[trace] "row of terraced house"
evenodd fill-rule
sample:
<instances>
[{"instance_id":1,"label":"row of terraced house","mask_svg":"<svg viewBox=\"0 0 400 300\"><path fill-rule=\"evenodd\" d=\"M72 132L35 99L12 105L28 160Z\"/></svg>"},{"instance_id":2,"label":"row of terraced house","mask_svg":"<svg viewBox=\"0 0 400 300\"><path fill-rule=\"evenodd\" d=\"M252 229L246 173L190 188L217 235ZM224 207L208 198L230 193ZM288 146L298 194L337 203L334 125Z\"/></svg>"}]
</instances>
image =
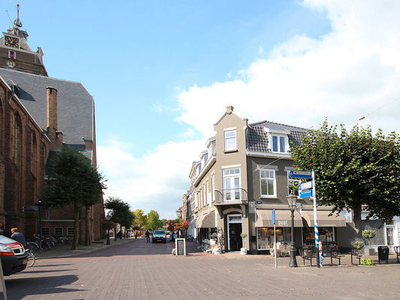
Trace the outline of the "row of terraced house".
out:
<instances>
[{"instance_id":1,"label":"row of terraced house","mask_svg":"<svg viewBox=\"0 0 400 300\"><path fill-rule=\"evenodd\" d=\"M279 250L288 252L291 239L291 215L287 199L290 192L289 186L293 185L295 180L288 175L293 170L290 149L291 145L301 145L301 136L307 129L266 121L251 123L235 114L233 106L228 106L225 113L214 125L215 136L207 140L204 151L200 152L199 160L193 162L189 176L191 184L187 193L183 196L182 215L190 224L188 235L192 236L200 243L205 240L209 240L214 232L218 234L218 241L223 251L238 251L243 247L253 254L269 253L273 247L274 237L274 225L272 221L272 211L275 210L277 245ZM317 213L320 239L325 247L334 243L343 249L349 249L355 237L354 224L351 211L342 211L339 215L331 214L332 207L318 206ZM296 248L314 245L314 222L313 203L311 198L297 199L302 208L294 215L294 238ZM378 245L388 245L391 249L399 244L400 220L397 216L391 224L383 224L378 220L365 221L367 212L363 212L363 228L376 229L377 235L371 242L370 248L376 251Z\"/></svg>"}]
</instances>

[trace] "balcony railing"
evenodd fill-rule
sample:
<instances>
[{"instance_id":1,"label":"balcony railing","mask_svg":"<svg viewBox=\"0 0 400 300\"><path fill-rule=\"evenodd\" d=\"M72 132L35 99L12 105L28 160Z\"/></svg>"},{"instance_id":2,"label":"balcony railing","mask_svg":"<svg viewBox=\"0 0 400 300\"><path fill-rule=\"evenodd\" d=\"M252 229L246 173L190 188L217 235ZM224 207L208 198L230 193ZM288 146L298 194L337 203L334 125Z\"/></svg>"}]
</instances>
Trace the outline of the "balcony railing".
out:
<instances>
[{"instance_id":1,"label":"balcony railing","mask_svg":"<svg viewBox=\"0 0 400 300\"><path fill-rule=\"evenodd\" d=\"M216 204L230 204L234 203L241 204L246 204L248 201L248 196L247 191L241 188L234 188L232 189L216 190L215 193Z\"/></svg>"}]
</instances>

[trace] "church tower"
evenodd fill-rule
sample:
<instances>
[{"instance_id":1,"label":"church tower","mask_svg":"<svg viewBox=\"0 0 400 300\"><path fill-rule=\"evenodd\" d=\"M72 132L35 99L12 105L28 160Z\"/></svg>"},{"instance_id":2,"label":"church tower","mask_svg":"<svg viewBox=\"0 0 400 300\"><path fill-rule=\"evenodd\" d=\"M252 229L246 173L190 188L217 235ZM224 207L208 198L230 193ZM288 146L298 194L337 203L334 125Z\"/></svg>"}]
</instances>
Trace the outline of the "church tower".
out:
<instances>
[{"instance_id":1,"label":"church tower","mask_svg":"<svg viewBox=\"0 0 400 300\"><path fill-rule=\"evenodd\" d=\"M17 4L17 16L13 23L13 27L8 29L7 32L3 32L3 37L0 38L0 68L6 68L39 75L48 76L47 72L43 63L43 51L39 46L36 52L32 51L27 42L28 33L21 29L22 24L19 18L19 4Z\"/></svg>"}]
</instances>

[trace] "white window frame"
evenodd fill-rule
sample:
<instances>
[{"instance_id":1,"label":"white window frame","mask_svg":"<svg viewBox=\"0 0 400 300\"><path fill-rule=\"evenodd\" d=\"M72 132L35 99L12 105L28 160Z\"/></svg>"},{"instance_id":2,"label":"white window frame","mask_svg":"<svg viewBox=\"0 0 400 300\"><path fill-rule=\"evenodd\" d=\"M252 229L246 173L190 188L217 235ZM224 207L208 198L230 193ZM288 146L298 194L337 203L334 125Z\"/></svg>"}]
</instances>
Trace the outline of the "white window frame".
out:
<instances>
[{"instance_id":1,"label":"white window frame","mask_svg":"<svg viewBox=\"0 0 400 300\"><path fill-rule=\"evenodd\" d=\"M233 151L237 150L237 138L236 129L225 129L224 132L225 150L226 151ZM232 142L232 145L230 145L230 142ZM230 135L233 134L232 136L227 136Z\"/></svg>"},{"instance_id":2,"label":"white window frame","mask_svg":"<svg viewBox=\"0 0 400 300\"><path fill-rule=\"evenodd\" d=\"M276 174L276 170L272 169L261 169L259 173L260 179L260 196L263 198L276 198L277 192ZM263 194L262 187L262 181L264 180L273 180L273 195ZM273 176L273 178L269 177L264 177L262 176L264 172L272 172Z\"/></svg>"},{"instance_id":3,"label":"white window frame","mask_svg":"<svg viewBox=\"0 0 400 300\"><path fill-rule=\"evenodd\" d=\"M68 227L67 230L67 235L74 235L74 227Z\"/></svg>"},{"instance_id":4,"label":"white window frame","mask_svg":"<svg viewBox=\"0 0 400 300\"><path fill-rule=\"evenodd\" d=\"M212 189L211 200L213 202L215 202L215 174L213 174L211 178L212 185Z\"/></svg>"},{"instance_id":5,"label":"white window frame","mask_svg":"<svg viewBox=\"0 0 400 300\"><path fill-rule=\"evenodd\" d=\"M270 139L271 145L271 152L276 153L287 153L289 149L288 148L287 136L277 134L273 134L272 136L271 134L271 141ZM275 146L274 142L274 138L278 139L277 140L276 151L274 150ZM284 149L280 149L282 148L281 145L283 139L283 145Z\"/></svg>"},{"instance_id":6,"label":"white window frame","mask_svg":"<svg viewBox=\"0 0 400 300\"><path fill-rule=\"evenodd\" d=\"M228 190L225 179L232 179L234 180L230 180L230 184L234 183L230 189L235 191L232 193L234 194L230 193L230 199L227 199L227 195L228 194L224 193L224 201L231 202L239 201L242 200L241 197L241 190L240 192L241 186L241 168L239 167L236 167L232 168L223 168L223 188L224 190ZM239 198L236 198L236 193L235 189L239 189ZM235 186L234 181L235 183L235 178L238 178L238 187ZM225 171L230 171L233 170L233 174L225 174ZM238 170L238 173L235 171Z\"/></svg>"}]
</instances>

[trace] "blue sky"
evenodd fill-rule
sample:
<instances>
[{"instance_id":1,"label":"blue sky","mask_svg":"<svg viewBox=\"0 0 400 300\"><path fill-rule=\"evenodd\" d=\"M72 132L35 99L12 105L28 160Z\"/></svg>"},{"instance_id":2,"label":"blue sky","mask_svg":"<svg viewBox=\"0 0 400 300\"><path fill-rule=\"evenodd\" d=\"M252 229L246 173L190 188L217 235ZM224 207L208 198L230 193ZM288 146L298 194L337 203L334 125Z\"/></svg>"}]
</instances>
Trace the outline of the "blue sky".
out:
<instances>
[{"instance_id":1,"label":"blue sky","mask_svg":"<svg viewBox=\"0 0 400 300\"><path fill-rule=\"evenodd\" d=\"M132 209L157 210L163 218L173 218L181 202L181 196L189 187L188 176L192 162L204 148L205 139L212 135L212 126L224 112L227 105L234 105L237 114L254 122L267 120L305 127L318 127L326 116L333 123L354 124L361 116L368 115L361 125L371 124L375 128L381 127L387 132L394 130L400 132L397 117L399 109L399 90L400 64L398 56L400 46L398 14L400 10L398 1L324 1L314 0L294 1L89 1L20 0L20 18L29 35L28 43L34 51L39 45L45 53L44 60L49 76L83 83L96 102L97 141L100 170L108 180L107 196L119 197L130 203ZM5 11L9 12L11 19L15 19L15 0L3 0L3 16L0 20L3 32L11 25Z\"/></svg>"}]
</instances>

